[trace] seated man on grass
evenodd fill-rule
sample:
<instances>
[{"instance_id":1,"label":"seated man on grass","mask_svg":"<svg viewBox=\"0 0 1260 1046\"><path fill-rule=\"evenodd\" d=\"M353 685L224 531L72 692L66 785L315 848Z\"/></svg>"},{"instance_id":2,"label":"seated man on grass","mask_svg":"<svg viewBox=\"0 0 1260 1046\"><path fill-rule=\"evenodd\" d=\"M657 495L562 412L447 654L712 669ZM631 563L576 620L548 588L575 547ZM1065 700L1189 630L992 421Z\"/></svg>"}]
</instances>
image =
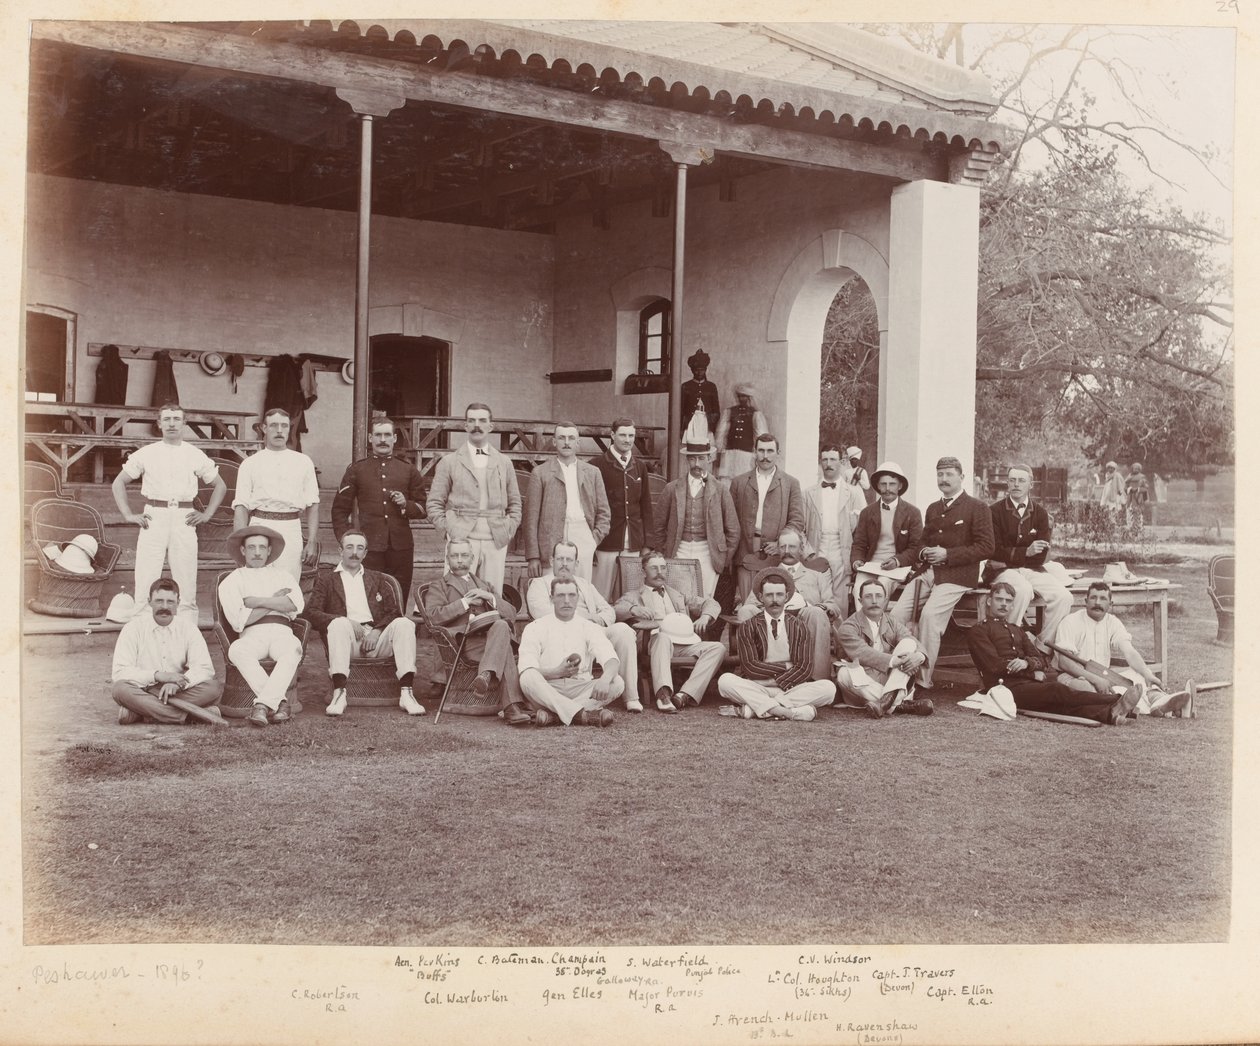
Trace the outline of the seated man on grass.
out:
<instances>
[{"instance_id":1,"label":"seated man on grass","mask_svg":"<svg viewBox=\"0 0 1260 1046\"><path fill-rule=\"evenodd\" d=\"M661 552L649 551L641 556L644 578L642 587L621 597L615 608L617 618L643 631L654 625L647 642L652 684L657 710L672 714L690 705L699 706L711 679L722 663L726 652L720 643L700 640L700 635L720 613L720 606L715 600L698 596L688 599L678 590L666 584L667 560ZM695 664L686 682L674 692L671 662L674 657L695 658ZM686 619L686 634L679 630L676 637L670 629L659 627L671 614L681 626Z\"/></svg>"},{"instance_id":2,"label":"seated man on grass","mask_svg":"<svg viewBox=\"0 0 1260 1046\"><path fill-rule=\"evenodd\" d=\"M858 593L861 608L843 622L838 631L838 640L845 657L856 664L841 666L836 674L841 699L848 706L866 709L873 718L881 718L892 713L930 715L935 711L930 699L915 699L913 680L926 660L915 639L903 622L887 612L887 595L881 579L867 577L862 583Z\"/></svg>"},{"instance_id":3,"label":"seated man on grass","mask_svg":"<svg viewBox=\"0 0 1260 1046\"><path fill-rule=\"evenodd\" d=\"M736 645L741 667L739 673L724 673L717 682L721 696L736 703L739 715L746 719L784 719L807 721L816 719L816 708L832 704L837 687L828 679L810 681L811 657L806 627L797 619L785 614L785 607L795 590L791 576L779 566L761 570L753 580L752 591L757 594L763 611L739 625L736 634Z\"/></svg>"},{"instance_id":4,"label":"seated man on grass","mask_svg":"<svg viewBox=\"0 0 1260 1046\"><path fill-rule=\"evenodd\" d=\"M316 578L311 598L302 615L326 637L333 694L326 710L327 716L341 716L347 708L347 685L351 656L383 658L392 656L399 685L399 705L408 715L423 716L426 710L414 697L413 686L416 663L416 625L405 616L384 573L363 567L363 562L368 552L367 538L361 531L347 530L341 536L341 560L335 567L321 569Z\"/></svg>"},{"instance_id":5,"label":"seated man on grass","mask_svg":"<svg viewBox=\"0 0 1260 1046\"><path fill-rule=\"evenodd\" d=\"M1026 632L1009 621L1010 610L1017 597L1015 587L999 579L992 584L988 598L988 617L967 630L967 642L970 655L986 690L1000 683L1010 691L1018 708L1084 718L1111 725L1126 725L1128 714L1138 702L1139 687L1131 687L1119 696L1084 693L1055 680L1050 661L1037 650Z\"/></svg>"},{"instance_id":6,"label":"seated man on grass","mask_svg":"<svg viewBox=\"0 0 1260 1046\"><path fill-rule=\"evenodd\" d=\"M577 615L578 589L576 579L555 577L550 584L553 612L526 625L521 638L518 664L521 690L537 708L534 719L536 727L557 723L606 727L612 724L614 714L605 707L623 692L616 654L601 628L593 622ZM592 667L600 665L601 675L595 679Z\"/></svg>"},{"instance_id":7,"label":"seated man on grass","mask_svg":"<svg viewBox=\"0 0 1260 1046\"><path fill-rule=\"evenodd\" d=\"M225 725L217 704L223 687L217 679L207 646L195 622L186 615L177 616L180 600L179 586L171 578L159 578L148 587L148 611L141 611L124 625L114 648L112 672L112 697L118 705L118 722L123 725L147 722L177 724L186 722L191 714L194 719Z\"/></svg>"},{"instance_id":8,"label":"seated man on grass","mask_svg":"<svg viewBox=\"0 0 1260 1046\"><path fill-rule=\"evenodd\" d=\"M255 700L247 721L251 726L266 727L270 723L287 722L291 716L286 694L302 659L302 645L290 624L304 607L304 598L292 573L275 565L285 546L285 539L277 532L265 526L253 525L237 529L228 538L227 547L239 565L219 586L218 598L225 618L239 636L229 647L226 655L252 690ZM268 657L275 662L270 675L265 671L260 662Z\"/></svg>"}]
</instances>

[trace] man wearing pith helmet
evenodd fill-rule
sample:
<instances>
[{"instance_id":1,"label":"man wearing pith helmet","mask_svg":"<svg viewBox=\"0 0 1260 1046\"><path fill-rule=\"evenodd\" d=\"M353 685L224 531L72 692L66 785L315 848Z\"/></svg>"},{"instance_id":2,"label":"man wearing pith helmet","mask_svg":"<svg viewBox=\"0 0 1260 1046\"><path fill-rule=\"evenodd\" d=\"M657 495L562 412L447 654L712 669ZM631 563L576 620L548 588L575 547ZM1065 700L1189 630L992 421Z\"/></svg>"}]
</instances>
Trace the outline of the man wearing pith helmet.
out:
<instances>
[{"instance_id":1,"label":"man wearing pith helmet","mask_svg":"<svg viewBox=\"0 0 1260 1046\"><path fill-rule=\"evenodd\" d=\"M904 498L909 482L900 465L892 461L885 461L871 477L878 493L878 499L860 511L853 535L851 553L854 592L858 592L866 580L876 578L883 584L886 594L891 594L894 580L887 572L907 574L914 561L922 534L922 517L919 509Z\"/></svg>"}]
</instances>

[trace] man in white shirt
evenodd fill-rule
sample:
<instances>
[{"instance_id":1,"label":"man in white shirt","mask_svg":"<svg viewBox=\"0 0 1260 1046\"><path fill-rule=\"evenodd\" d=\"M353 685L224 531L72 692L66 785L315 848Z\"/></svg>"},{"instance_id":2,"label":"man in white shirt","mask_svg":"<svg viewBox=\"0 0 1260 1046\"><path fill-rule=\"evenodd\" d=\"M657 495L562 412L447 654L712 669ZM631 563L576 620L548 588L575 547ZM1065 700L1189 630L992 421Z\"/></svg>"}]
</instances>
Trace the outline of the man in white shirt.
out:
<instances>
[{"instance_id":1,"label":"man in white shirt","mask_svg":"<svg viewBox=\"0 0 1260 1046\"><path fill-rule=\"evenodd\" d=\"M556 578L575 581L578 591L576 616L590 621L602 628L617 657L624 689L623 694L627 712L641 712L643 708L639 695L636 634L629 625L617 622L615 612L591 581L577 575L579 549L572 541L560 540L552 547L551 570L540 577L532 579L527 590L526 603L531 619L538 620L552 613L551 582Z\"/></svg>"},{"instance_id":2,"label":"man in white shirt","mask_svg":"<svg viewBox=\"0 0 1260 1046\"><path fill-rule=\"evenodd\" d=\"M159 578L150 584L147 607L125 624L114 647L112 674L112 698L119 705L118 720L122 726L147 721L159 723L184 723L189 716L222 724L222 717L217 706L222 690L204 640L195 622L176 613L181 601L178 585L171 579Z\"/></svg>"},{"instance_id":3,"label":"man in white shirt","mask_svg":"<svg viewBox=\"0 0 1260 1046\"><path fill-rule=\"evenodd\" d=\"M860 609L843 622L838 631L838 639L845 657L851 663L839 667L836 678L841 697L845 705L865 709L872 718L882 718L893 713L928 715L934 713L934 703L928 699L914 699L914 678L926 659L906 625L887 612L887 593L878 578L866 578L858 592Z\"/></svg>"},{"instance_id":4,"label":"man in white shirt","mask_svg":"<svg viewBox=\"0 0 1260 1046\"><path fill-rule=\"evenodd\" d=\"M1054 645L1103 666L1109 666L1113 651L1122 656L1129 668L1118 670L1119 675L1129 679L1141 689L1134 713L1164 716L1182 712L1190 702L1189 689L1171 695L1165 692L1157 676L1149 669L1141 655L1133 646L1131 635L1119 619L1110 613L1111 587L1102 581L1089 584L1085 609L1069 614L1059 626ZM1093 672L1060 652L1057 656L1058 681L1074 689L1104 694L1124 692L1125 688L1111 682L1104 676Z\"/></svg>"},{"instance_id":5,"label":"man in white shirt","mask_svg":"<svg viewBox=\"0 0 1260 1046\"><path fill-rule=\"evenodd\" d=\"M275 565L300 582L302 563L315 564L319 521L319 491L313 462L306 454L287 448L290 426L289 414L281 408L272 408L264 415L265 447L248 458L239 467L233 504L236 529L257 524L270 528L283 538L284 550ZM308 538L304 548L302 539L302 515L306 515Z\"/></svg>"},{"instance_id":6,"label":"man in white shirt","mask_svg":"<svg viewBox=\"0 0 1260 1046\"><path fill-rule=\"evenodd\" d=\"M576 615L579 588L575 579L553 578L550 585L553 613L531 622L525 628L520 642L518 663L521 691L538 708L534 721L536 726L547 726L559 721L567 725L573 724L606 727L613 722L613 714L606 708L623 690L616 653L598 624ZM601 667L601 675L595 679L592 669L596 663Z\"/></svg>"},{"instance_id":7,"label":"man in white shirt","mask_svg":"<svg viewBox=\"0 0 1260 1046\"><path fill-rule=\"evenodd\" d=\"M859 514L867 507L861 487L850 482L853 472L838 446L828 445L821 448L819 462L821 477L819 484L804 491L807 540L829 564L834 597L842 613L848 606L850 580L850 557L853 534Z\"/></svg>"},{"instance_id":8,"label":"man in white shirt","mask_svg":"<svg viewBox=\"0 0 1260 1046\"><path fill-rule=\"evenodd\" d=\"M329 670L333 691L325 714L339 717L345 712L348 701L346 686L352 656L393 657L399 688L399 705L408 715L423 716L426 710L414 698L413 685L416 662L416 625L402 614L402 609L384 573L364 568L362 563L368 552L367 537L360 531L348 530L341 537L341 561L334 567L321 570L315 580L312 596L301 615L326 637Z\"/></svg>"},{"instance_id":9,"label":"man in white shirt","mask_svg":"<svg viewBox=\"0 0 1260 1046\"><path fill-rule=\"evenodd\" d=\"M284 722L291 718L286 693L302 659L302 646L290 623L304 607L304 600L295 577L275 564L284 549L284 538L277 532L265 526L251 526L235 530L226 545L240 566L221 582L218 595L222 614L239 636L229 647L227 655L256 696L248 721L252 726L265 727L271 722ZM269 676L259 662L267 657L276 662Z\"/></svg>"},{"instance_id":10,"label":"man in white shirt","mask_svg":"<svg viewBox=\"0 0 1260 1046\"><path fill-rule=\"evenodd\" d=\"M163 440L139 448L129 456L112 485L113 497L123 519L138 526L134 573L136 613L145 614L151 585L161 574L164 561L169 560L170 570L182 599L180 610L196 621L197 560L198 550L196 527L210 519L226 495L226 487L214 462L201 449L183 441L184 411L178 404L166 403L159 410L158 424ZM132 512L126 490L128 481L142 479L141 491L146 503L141 513ZM204 511L197 511L193 503L200 479L213 485L209 501Z\"/></svg>"}]
</instances>

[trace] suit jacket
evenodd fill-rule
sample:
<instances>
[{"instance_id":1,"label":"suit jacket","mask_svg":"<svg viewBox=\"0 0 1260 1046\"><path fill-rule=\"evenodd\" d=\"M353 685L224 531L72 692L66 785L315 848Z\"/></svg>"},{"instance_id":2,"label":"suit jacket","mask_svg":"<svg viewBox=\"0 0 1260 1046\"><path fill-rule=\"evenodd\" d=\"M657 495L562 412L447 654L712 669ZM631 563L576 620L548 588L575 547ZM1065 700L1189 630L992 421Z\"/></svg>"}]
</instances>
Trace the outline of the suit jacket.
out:
<instances>
[{"instance_id":1,"label":"suit jacket","mask_svg":"<svg viewBox=\"0 0 1260 1046\"><path fill-rule=\"evenodd\" d=\"M1043 570L1050 551L1030 556L1027 552L1027 546L1036 540L1051 540L1052 524L1048 512L1043 504L1030 498L1024 516L1020 517L1009 497L1005 497L990 505L994 538L993 561L998 561L1008 567L1024 567L1036 570ZM990 568L996 565L991 561Z\"/></svg>"},{"instance_id":2,"label":"suit jacket","mask_svg":"<svg viewBox=\"0 0 1260 1046\"><path fill-rule=\"evenodd\" d=\"M786 665L766 662L765 658L768 636L764 613L758 615L738 625L736 632L736 647L740 662L740 677L751 680L771 682L785 691L808 680L811 670L812 657L807 629L797 618L785 614L780 620L786 625L790 660Z\"/></svg>"},{"instance_id":3,"label":"suit jacket","mask_svg":"<svg viewBox=\"0 0 1260 1046\"><path fill-rule=\"evenodd\" d=\"M549 566L554 544L564 536L567 510L567 490L558 460L553 458L538 466L531 475L528 487L525 520L525 554L527 559L539 559L544 566ZM598 545L609 532L611 515L602 475L596 467L580 459L575 462L580 501L585 519Z\"/></svg>"},{"instance_id":4,"label":"suit jacket","mask_svg":"<svg viewBox=\"0 0 1260 1046\"><path fill-rule=\"evenodd\" d=\"M837 637L846 659L856 662L881 683L886 682L893 651L899 642L906 638L913 638L907 626L886 611L879 624L879 645L872 644L867 628L867 620L864 614L859 610L844 620L837 631Z\"/></svg>"},{"instance_id":5,"label":"suit jacket","mask_svg":"<svg viewBox=\"0 0 1260 1046\"><path fill-rule=\"evenodd\" d=\"M300 615L321 633L326 633L330 623L336 618L346 616L346 605L344 589L340 574L333 566L318 570L311 596ZM372 628L382 629L401 615L401 609L385 574L363 568L365 593L372 613Z\"/></svg>"},{"instance_id":6,"label":"suit jacket","mask_svg":"<svg viewBox=\"0 0 1260 1046\"><path fill-rule=\"evenodd\" d=\"M994 546L992 515L988 505L964 492L959 494L947 512L942 498L927 507L920 549L916 553L917 559L925 547L940 546L946 549L947 557L944 563L933 567L934 584L949 583L975 587L980 578L980 562L993 554Z\"/></svg>"},{"instance_id":7,"label":"suit jacket","mask_svg":"<svg viewBox=\"0 0 1260 1046\"><path fill-rule=\"evenodd\" d=\"M410 520L424 518L426 514L424 481L417 470L407 462L395 457L381 459L374 455L354 462L347 468L333 502L331 516L333 530L339 544L343 535L352 525L352 509L357 505L359 526L367 539L369 551L380 552L390 549L411 550L415 546ZM388 495L391 490L403 491L407 503L400 509Z\"/></svg>"},{"instance_id":8,"label":"suit jacket","mask_svg":"<svg viewBox=\"0 0 1260 1046\"><path fill-rule=\"evenodd\" d=\"M739 539L739 523L730 493L723 483L711 474L706 477L703 493L705 530L713 569L720 574L724 570ZM667 484L661 498L663 518L656 521L656 529L653 539L653 546L665 553L668 558L676 558L682 535L685 518L689 476L683 475Z\"/></svg>"},{"instance_id":9,"label":"suit jacket","mask_svg":"<svg viewBox=\"0 0 1260 1046\"><path fill-rule=\"evenodd\" d=\"M717 620L721 613L721 607L715 600L701 596L685 597L680 590L666 584L665 589L672 604L684 611L693 621L702 615L707 615L711 622ZM640 588L621 596L614 608L617 621L629 622L633 620L631 611L637 607L644 607L643 594L644 589Z\"/></svg>"},{"instance_id":10,"label":"suit jacket","mask_svg":"<svg viewBox=\"0 0 1260 1046\"><path fill-rule=\"evenodd\" d=\"M473 573L462 579L448 572L429 587L424 605L426 614L433 622L456 632L462 631L472 613L463 605L462 598L468 592L477 588L492 591L489 585ZM500 594L496 599L496 609L515 631L516 611ZM477 612L484 612L484 607Z\"/></svg>"},{"instance_id":11,"label":"suit jacket","mask_svg":"<svg viewBox=\"0 0 1260 1046\"><path fill-rule=\"evenodd\" d=\"M837 490L840 496L840 532L842 543L846 537L851 538L861 511L867 506L861 488L841 481L837 481ZM822 532L822 521L821 504L822 490L821 483L807 489L803 493L806 518L806 531L803 535L811 548L818 549Z\"/></svg>"},{"instance_id":12,"label":"suit jacket","mask_svg":"<svg viewBox=\"0 0 1260 1046\"><path fill-rule=\"evenodd\" d=\"M455 451L442 457L438 462L426 502L428 517L443 539L464 538L470 534L479 516L480 488L472 462L472 447L466 443ZM496 547L503 548L510 542L521 522L521 500L513 465L496 448L486 447L489 459L485 474L488 498L486 518Z\"/></svg>"},{"instance_id":13,"label":"suit jacket","mask_svg":"<svg viewBox=\"0 0 1260 1046\"><path fill-rule=\"evenodd\" d=\"M969 652L986 688L996 685L1000 679L1009 684L1021 682L1034 682L1034 671L1044 671L1052 679L1048 660L1037 651L1024 631L1011 625L1006 620L989 617L966 631ZM1010 672L1005 666L1014 658L1022 658L1028 662L1029 668L1017 673Z\"/></svg>"},{"instance_id":14,"label":"suit jacket","mask_svg":"<svg viewBox=\"0 0 1260 1046\"><path fill-rule=\"evenodd\" d=\"M610 529L598 546L601 551L622 551L624 534L628 524L630 549L643 549L655 530L653 504L646 465L636 453L632 453L629 468L624 469L610 448L592 463L601 473L611 516Z\"/></svg>"},{"instance_id":15,"label":"suit jacket","mask_svg":"<svg viewBox=\"0 0 1260 1046\"><path fill-rule=\"evenodd\" d=\"M796 591L808 605L822 607L832 619L840 614L841 608L835 597L831 572L824 560L819 560L822 566L821 570L807 566L799 578L793 579ZM750 591L741 609L755 607L760 612L762 607L755 591ZM773 564L774 560L770 558L766 563Z\"/></svg>"},{"instance_id":16,"label":"suit jacket","mask_svg":"<svg viewBox=\"0 0 1260 1046\"><path fill-rule=\"evenodd\" d=\"M760 539L754 536L758 502L758 492L755 469L736 476L731 482L731 495L740 525L740 539L736 551L737 561L767 542L775 543L783 528L791 527L801 534L805 535L805 508L799 482L776 467L775 474L766 493Z\"/></svg>"},{"instance_id":17,"label":"suit jacket","mask_svg":"<svg viewBox=\"0 0 1260 1046\"><path fill-rule=\"evenodd\" d=\"M901 497L893 514L893 530L895 555L900 565L907 566L914 562L921 543L923 525L920 510ZM853 563L868 562L878 545L881 523L882 501L877 501L863 508L858 517L851 548L851 558Z\"/></svg>"}]
</instances>

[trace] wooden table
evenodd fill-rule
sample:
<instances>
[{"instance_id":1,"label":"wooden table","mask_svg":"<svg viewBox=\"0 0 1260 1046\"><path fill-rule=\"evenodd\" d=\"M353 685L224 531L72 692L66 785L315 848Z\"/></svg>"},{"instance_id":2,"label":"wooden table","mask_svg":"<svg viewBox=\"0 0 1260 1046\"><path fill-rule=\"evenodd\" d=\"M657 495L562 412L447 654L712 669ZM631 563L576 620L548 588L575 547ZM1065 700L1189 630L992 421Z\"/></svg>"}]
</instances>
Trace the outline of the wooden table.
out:
<instances>
[{"instance_id":1,"label":"wooden table","mask_svg":"<svg viewBox=\"0 0 1260 1046\"><path fill-rule=\"evenodd\" d=\"M1152 612L1154 659L1147 664L1164 685L1168 685L1167 647L1168 627L1168 599L1172 591L1182 589L1182 585L1164 581L1156 584L1135 584L1111 583L1112 609L1128 607L1151 606ZM977 621L986 621L988 588L977 588L969 591L959 605L973 604ZM1071 588L1074 610L1084 607L1089 583L1077 580ZM1035 597L1029 606L1038 609L1038 621L1045 602L1039 597Z\"/></svg>"},{"instance_id":2,"label":"wooden table","mask_svg":"<svg viewBox=\"0 0 1260 1046\"><path fill-rule=\"evenodd\" d=\"M62 483L67 483L69 467L90 452L93 456L94 483L105 482L102 450L109 448L133 450L155 440L155 436L128 436L124 431L127 425L135 423L157 423L160 408L76 403L26 402L25 406L26 422L25 442L37 448L59 472ZM261 446L261 439L241 437L245 419L257 418L257 411L184 408L185 423L198 445L209 453L230 453L241 459ZM44 425L51 425L53 431L39 431ZM33 419L53 419L49 423Z\"/></svg>"}]
</instances>

